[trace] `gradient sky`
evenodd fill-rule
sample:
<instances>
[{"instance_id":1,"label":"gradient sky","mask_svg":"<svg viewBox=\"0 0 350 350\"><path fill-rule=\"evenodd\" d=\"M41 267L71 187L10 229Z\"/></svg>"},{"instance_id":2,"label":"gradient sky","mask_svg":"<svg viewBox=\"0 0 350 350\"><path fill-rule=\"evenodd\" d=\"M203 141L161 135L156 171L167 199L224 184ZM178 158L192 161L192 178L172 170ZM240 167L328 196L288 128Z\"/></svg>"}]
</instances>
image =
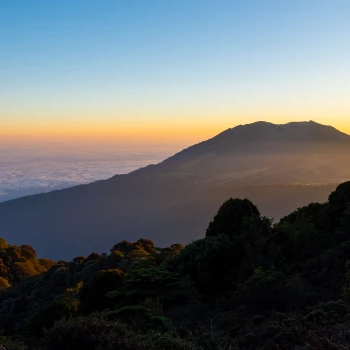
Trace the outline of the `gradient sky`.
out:
<instances>
[{"instance_id":1,"label":"gradient sky","mask_svg":"<svg viewBox=\"0 0 350 350\"><path fill-rule=\"evenodd\" d=\"M0 0L0 136L2 140L53 138L98 138L125 141L200 141L234 125L262 120L279 123L302 120L312 120L332 125L350 134L350 0L144 0Z\"/></svg>"}]
</instances>

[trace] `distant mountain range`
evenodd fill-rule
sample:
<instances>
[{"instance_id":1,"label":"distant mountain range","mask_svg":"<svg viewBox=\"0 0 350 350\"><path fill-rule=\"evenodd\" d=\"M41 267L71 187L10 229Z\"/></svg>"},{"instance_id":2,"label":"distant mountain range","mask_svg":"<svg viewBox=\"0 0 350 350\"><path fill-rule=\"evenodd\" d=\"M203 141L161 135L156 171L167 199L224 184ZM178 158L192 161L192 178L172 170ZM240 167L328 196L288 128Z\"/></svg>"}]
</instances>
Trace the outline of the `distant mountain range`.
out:
<instances>
[{"instance_id":1,"label":"distant mountain range","mask_svg":"<svg viewBox=\"0 0 350 350\"><path fill-rule=\"evenodd\" d=\"M186 243L205 235L205 222L209 222L220 204L230 197L248 197L256 203L263 214L277 219L299 206L315 201L324 201L337 184L350 179L350 136L331 127L311 122L297 122L280 125L264 122L242 125L226 130L213 138L190 147L156 165L151 165L126 175L119 175L107 180L44 194L30 196L11 201L0 203L0 235L13 244L26 242L38 248L38 255L54 258L63 256L69 259L82 252L103 251L118 241L125 239L133 241L141 237L153 239L158 245L167 245L175 242Z\"/></svg>"}]
</instances>

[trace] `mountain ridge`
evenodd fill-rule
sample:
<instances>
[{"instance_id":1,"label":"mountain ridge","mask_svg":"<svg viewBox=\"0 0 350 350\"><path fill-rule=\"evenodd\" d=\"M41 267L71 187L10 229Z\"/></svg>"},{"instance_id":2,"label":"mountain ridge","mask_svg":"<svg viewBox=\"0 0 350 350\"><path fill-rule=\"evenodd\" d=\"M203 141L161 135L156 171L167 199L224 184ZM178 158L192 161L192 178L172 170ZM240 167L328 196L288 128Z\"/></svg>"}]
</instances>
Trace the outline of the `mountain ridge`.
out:
<instances>
[{"instance_id":1,"label":"mountain ridge","mask_svg":"<svg viewBox=\"0 0 350 350\"><path fill-rule=\"evenodd\" d=\"M301 167L301 174L293 179L288 175L282 183L341 182L350 177L350 163L345 161L346 175L342 168L339 175L335 174L334 157L346 156L350 149L350 136L332 127L312 122L293 122L285 124L275 124L267 122L258 122L239 126L225 130L212 138L189 147L168 158L159 164L133 171L130 176L158 177L164 179L175 178L184 180L194 185L193 174L197 178L204 177L212 185L213 183L222 185L223 181L218 181L218 177L235 178L236 185L245 185L256 184L256 179L250 176L252 172L259 173L265 170L279 172L284 169L290 169L290 163L295 163L297 158L302 161ZM274 174L269 174L264 176L259 180L263 185L281 183ZM322 169L323 174L313 175L309 165L308 170L312 176L308 176L303 180L308 163L316 169ZM271 162L261 161L261 157L271 158ZM252 164L260 164L255 169ZM301 154L307 152L307 157ZM241 172L241 176L237 175Z\"/></svg>"},{"instance_id":2,"label":"mountain ridge","mask_svg":"<svg viewBox=\"0 0 350 350\"><path fill-rule=\"evenodd\" d=\"M35 195L0 203L0 232L5 239L18 243L26 242L37 247L39 255L71 258L75 254L92 250L103 251L112 244L123 239L136 240L143 236L147 236L161 246L174 242L187 243L204 235L203 222L210 222L217 206L230 197L249 198L258 204L263 214L278 219L297 207L308 203L326 201L328 193L335 189L337 183L350 179L350 136L329 127L313 122L293 123L282 126L261 122L256 124L227 129L213 138L191 146L158 164L145 167L125 175L117 175L109 179L49 193ZM279 135L288 133L295 140L306 140L301 147L295 147L299 141L290 142ZM261 140L271 139L271 135L277 135L272 144ZM320 135L325 135L325 147L321 147Z\"/></svg>"}]
</instances>

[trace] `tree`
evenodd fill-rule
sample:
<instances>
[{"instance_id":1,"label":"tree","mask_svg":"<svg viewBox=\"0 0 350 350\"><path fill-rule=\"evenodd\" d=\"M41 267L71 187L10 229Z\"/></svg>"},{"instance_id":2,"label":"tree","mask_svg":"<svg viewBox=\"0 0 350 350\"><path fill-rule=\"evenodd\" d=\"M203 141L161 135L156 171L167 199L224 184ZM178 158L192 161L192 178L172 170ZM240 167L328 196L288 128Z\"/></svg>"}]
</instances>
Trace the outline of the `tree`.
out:
<instances>
[{"instance_id":1,"label":"tree","mask_svg":"<svg viewBox=\"0 0 350 350\"><path fill-rule=\"evenodd\" d=\"M252 202L247 199L233 199L231 198L224 203L220 208L214 219L210 224L206 232L206 237L211 236L217 236L221 234L228 235L231 239L238 235L240 235L242 231L242 225L244 221L244 218L255 216L260 216L259 210L257 208Z\"/></svg>"},{"instance_id":2,"label":"tree","mask_svg":"<svg viewBox=\"0 0 350 350\"><path fill-rule=\"evenodd\" d=\"M328 229L335 229L339 224L339 220L342 214L347 208L350 202L350 181L341 184L337 187L335 191L330 194L325 210L326 221L326 225Z\"/></svg>"},{"instance_id":3,"label":"tree","mask_svg":"<svg viewBox=\"0 0 350 350\"><path fill-rule=\"evenodd\" d=\"M188 276L194 283L199 292L204 293L210 293L214 290L220 290L226 288L230 282L226 277L231 270L235 265L237 261L237 257L235 253L235 248L226 235L222 235L215 237L208 237L194 242L186 246L176 258L171 263L175 266L177 271L183 276Z\"/></svg>"},{"instance_id":4,"label":"tree","mask_svg":"<svg viewBox=\"0 0 350 350\"><path fill-rule=\"evenodd\" d=\"M90 283L85 285L81 290L80 296L83 303L83 311L91 311L95 309L104 308L108 306L110 300L106 298L107 292L114 290L120 287L124 284L125 277L125 273L118 269L112 269L108 270L102 270L96 273L93 277Z\"/></svg>"},{"instance_id":5,"label":"tree","mask_svg":"<svg viewBox=\"0 0 350 350\"><path fill-rule=\"evenodd\" d=\"M29 245L22 245L21 248L21 253L26 259L31 260L36 260L36 253L34 249Z\"/></svg>"},{"instance_id":6,"label":"tree","mask_svg":"<svg viewBox=\"0 0 350 350\"><path fill-rule=\"evenodd\" d=\"M125 290L126 296L130 299L138 302L143 301L147 298L158 298L162 301L168 302L178 300L184 300L188 294L186 287L182 282L177 274L162 268L150 267L152 268L142 268L132 271L131 271L126 283Z\"/></svg>"},{"instance_id":7,"label":"tree","mask_svg":"<svg viewBox=\"0 0 350 350\"><path fill-rule=\"evenodd\" d=\"M10 287L10 283L5 279L6 278L0 277L0 289L5 289Z\"/></svg>"},{"instance_id":8,"label":"tree","mask_svg":"<svg viewBox=\"0 0 350 350\"><path fill-rule=\"evenodd\" d=\"M4 249L8 248L8 244L4 239L0 237L0 249Z\"/></svg>"}]
</instances>

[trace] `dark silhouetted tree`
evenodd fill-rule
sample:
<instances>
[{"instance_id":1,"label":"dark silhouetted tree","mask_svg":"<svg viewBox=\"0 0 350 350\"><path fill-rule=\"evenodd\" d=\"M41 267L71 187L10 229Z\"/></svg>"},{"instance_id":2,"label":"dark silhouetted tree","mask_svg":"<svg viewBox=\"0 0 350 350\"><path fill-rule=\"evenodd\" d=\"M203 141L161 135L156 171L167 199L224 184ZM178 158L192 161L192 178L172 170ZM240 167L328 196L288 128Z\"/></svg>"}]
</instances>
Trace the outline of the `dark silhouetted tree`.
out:
<instances>
[{"instance_id":1,"label":"dark silhouetted tree","mask_svg":"<svg viewBox=\"0 0 350 350\"><path fill-rule=\"evenodd\" d=\"M214 219L210 224L206 232L206 236L217 236L221 234L228 235L231 239L241 234L242 230L242 225L245 217L260 216L259 210L257 208L252 202L247 199L233 199L231 198L222 205L219 210Z\"/></svg>"}]
</instances>

